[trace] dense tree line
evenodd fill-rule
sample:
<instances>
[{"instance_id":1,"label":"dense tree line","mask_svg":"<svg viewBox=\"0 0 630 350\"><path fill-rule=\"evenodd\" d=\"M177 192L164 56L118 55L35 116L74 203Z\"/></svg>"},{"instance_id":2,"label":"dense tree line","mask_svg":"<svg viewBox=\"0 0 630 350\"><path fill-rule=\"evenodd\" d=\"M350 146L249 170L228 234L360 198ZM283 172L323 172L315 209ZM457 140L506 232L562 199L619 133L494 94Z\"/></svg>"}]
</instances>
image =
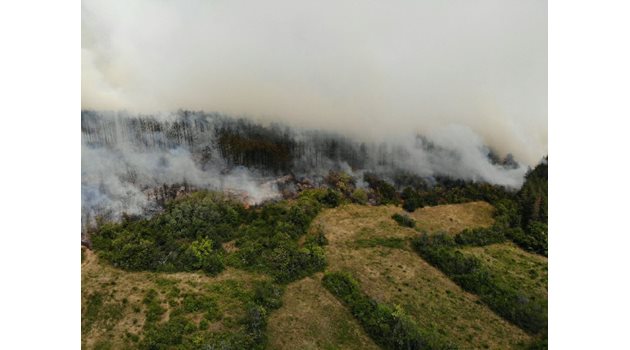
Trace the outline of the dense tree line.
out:
<instances>
[{"instance_id":1,"label":"dense tree line","mask_svg":"<svg viewBox=\"0 0 630 350\"><path fill-rule=\"evenodd\" d=\"M518 244L525 249L539 253L546 256L548 250L547 246L548 242L548 158L546 157L542 162L526 175L526 181L518 193L518 202L521 209L521 224L524 234L513 239Z\"/></svg>"},{"instance_id":2,"label":"dense tree line","mask_svg":"<svg viewBox=\"0 0 630 350\"><path fill-rule=\"evenodd\" d=\"M217 113L180 110L168 119L150 115L130 115L126 113L104 112L81 110L81 125L82 137L89 147L108 147L123 143L129 143L139 148L154 149L175 149L183 147L190 151L200 168L227 162L228 167L243 166L261 171L266 174L306 173L311 174L332 169L338 170L348 166L353 169L365 169L393 176L404 171L398 169L400 164L410 161L407 149L383 143L360 142L336 133L319 130L296 130L280 124L264 124L242 118L235 118ZM424 137L417 135L415 146L428 152L441 152L447 155L447 151L439 148ZM502 161L489 148L487 152L488 161L495 165L509 168L516 166L511 155Z\"/></svg>"},{"instance_id":3,"label":"dense tree line","mask_svg":"<svg viewBox=\"0 0 630 350\"><path fill-rule=\"evenodd\" d=\"M260 125L249 123L243 120L238 120L235 125L223 125L217 128L215 132L217 136L216 143L222 157L234 165L240 165L252 168L264 168L276 173L286 172L290 171L295 153L297 144L287 130L282 131L278 128L266 128Z\"/></svg>"}]
</instances>

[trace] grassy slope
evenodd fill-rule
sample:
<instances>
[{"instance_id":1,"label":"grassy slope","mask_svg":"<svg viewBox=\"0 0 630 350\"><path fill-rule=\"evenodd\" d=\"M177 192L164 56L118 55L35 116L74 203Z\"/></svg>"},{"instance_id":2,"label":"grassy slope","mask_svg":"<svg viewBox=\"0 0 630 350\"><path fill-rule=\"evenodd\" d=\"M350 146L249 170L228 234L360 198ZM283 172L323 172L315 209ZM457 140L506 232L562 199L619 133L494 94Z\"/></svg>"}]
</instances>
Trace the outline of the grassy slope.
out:
<instances>
[{"instance_id":1,"label":"grassy slope","mask_svg":"<svg viewBox=\"0 0 630 350\"><path fill-rule=\"evenodd\" d=\"M528 335L499 317L479 302L477 297L462 290L438 270L429 265L410 249L408 241L417 231L399 226L390 218L392 214L402 212L401 208L349 205L323 211L312 225L312 233L319 225L323 228L329 241L326 251L329 271L347 270L360 280L363 289L372 297L383 302L401 305L423 327L434 327L461 348L483 348L508 349L530 340ZM243 326L237 321L244 315L244 296L251 292L251 282L268 277L229 268L215 278L193 273L164 274L144 272L125 272L99 262L93 253L86 251L82 267L82 346L90 349L109 344L113 349L133 347L133 335L142 333L146 310L142 300L150 289L158 290L165 312L162 322L166 320L172 307L168 302L168 293L175 287L186 293L210 295L217 303L223 317L210 323L208 332L239 332ZM321 273L287 285L283 298L284 306L270 314L268 328L269 344L272 349L373 349L377 348L345 307L321 285ZM545 258L527 253L511 244L501 244L478 248L466 248L462 252L479 256L509 281L546 295L547 277ZM491 226L493 208L485 202L422 208L411 214L420 230L456 233L465 227ZM103 300L99 307L89 309L88 304L98 292ZM194 314L189 316L197 323L204 316Z\"/></svg>"},{"instance_id":2,"label":"grassy slope","mask_svg":"<svg viewBox=\"0 0 630 350\"><path fill-rule=\"evenodd\" d=\"M418 209L409 215L417 221L416 227L421 231L432 232L442 231L452 234L457 234L466 228L479 227L490 227L493 223L493 216L494 209L491 205L485 202L471 202L469 203L442 205L431 207L426 207Z\"/></svg>"},{"instance_id":3,"label":"grassy slope","mask_svg":"<svg viewBox=\"0 0 630 350\"><path fill-rule=\"evenodd\" d=\"M150 289L156 290L162 306L166 311L160 318L162 323L168 320L170 313L186 294L210 296L217 303L220 319L209 322L208 332L238 332L243 326L238 322L244 315L245 300L251 292L251 282L268 278L267 277L229 268L214 278L203 274L193 273L178 273L170 274L146 272L125 272L100 261L93 252L86 250L81 254L85 257L82 262L82 348L93 349L117 349L132 348L138 342L133 339L137 335L141 340L148 307L142 302ZM203 317L203 311L186 315L198 325ZM174 295L173 290L179 290L178 296ZM101 302L94 302L100 298Z\"/></svg>"},{"instance_id":4,"label":"grassy slope","mask_svg":"<svg viewBox=\"0 0 630 350\"><path fill-rule=\"evenodd\" d=\"M306 278L289 285L284 296L282 308L270 315L268 332L270 348L277 349L379 349L365 333L361 327L346 308L332 295L321 284L322 273Z\"/></svg>"},{"instance_id":5,"label":"grassy slope","mask_svg":"<svg viewBox=\"0 0 630 350\"><path fill-rule=\"evenodd\" d=\"M499 349L518 348L531 338L517 327L507 322L480 303L475 295L465 292L439 271L428 264L409 248L407 239L418 233L414 230L400 227L389 217L402 209L394 207L370 207L350 205L326 211L317 218L314 224L323 226L330 243L326 248L329 270L349 270L360 282L364 291L373 298L382 302L401 305L418 323L421 327L434 328L461 348L490 348ZM427 208L413 216L418 220L422 220L434 230L455 230L469 226L490 225L492 209L487 203L470 203L464 205ZM384 247L381 242L392 242L392 237L402 239L404 249ZM371 248L369 242L375 242ZM469 223L466 218L472 219Z\"/></svg>"},{"instance_id":6,"label":"grassy slope","mask_svg":"<svg viewBox=\"0 0 630 350\"><path fill-rule=\"evenodd\" d=\"M511 285L515 285L531 294L543 299L547 299L548 282L547 258L537 254L530 253L521 249L513 243L503 243L480 247L472 247L460 249L464 254L471 254L481 259L487 267L509 283Z\"/></svg>"}]
</instances>

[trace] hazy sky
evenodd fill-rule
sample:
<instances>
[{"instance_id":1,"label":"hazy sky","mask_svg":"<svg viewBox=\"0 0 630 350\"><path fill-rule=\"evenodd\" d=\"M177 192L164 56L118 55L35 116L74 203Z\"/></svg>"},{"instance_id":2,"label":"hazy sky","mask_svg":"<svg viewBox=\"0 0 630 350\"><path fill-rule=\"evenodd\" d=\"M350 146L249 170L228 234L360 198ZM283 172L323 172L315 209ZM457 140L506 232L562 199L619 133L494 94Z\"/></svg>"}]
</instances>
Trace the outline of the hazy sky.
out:
<instances>
[{"instance_id":1,"label":"hazy sky","mask_svg":"<svg viewBox=\"0 0 630 350\"><path fill-rule=\"evenodd\" d=\"M512 152L522 163L535 164L547 151L547 2L536 0L466 0L308 1L286 0L252 1L82 0L82 108L148 112L171 111L179 108L222 112L265 120L278 120L297 126L331 129L372 138L392 138L413 132L427 132L454 124L463 124L477 133L489 144L502 152Z\"/></svg>"}]
</instances>

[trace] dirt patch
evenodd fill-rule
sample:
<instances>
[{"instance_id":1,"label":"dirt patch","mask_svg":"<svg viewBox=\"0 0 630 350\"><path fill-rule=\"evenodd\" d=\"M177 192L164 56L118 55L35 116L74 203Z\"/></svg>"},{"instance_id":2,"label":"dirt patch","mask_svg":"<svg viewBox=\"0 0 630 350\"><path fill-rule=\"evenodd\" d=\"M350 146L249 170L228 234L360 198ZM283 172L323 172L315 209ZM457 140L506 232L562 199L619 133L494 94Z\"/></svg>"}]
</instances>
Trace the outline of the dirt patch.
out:
<instances>
[{"instance_id":1,"label":"dirt patch","mask_svg":"<svg viewBox=\"0 0 630 350\"><path fill-rule=\"evenodd\" d=\"M229 241L222 244L223 249L229 254L229 253L233 253L238 251L239 249L235 244L236 241L234 240L230 241Z\"/></svg>"}]
</instances>

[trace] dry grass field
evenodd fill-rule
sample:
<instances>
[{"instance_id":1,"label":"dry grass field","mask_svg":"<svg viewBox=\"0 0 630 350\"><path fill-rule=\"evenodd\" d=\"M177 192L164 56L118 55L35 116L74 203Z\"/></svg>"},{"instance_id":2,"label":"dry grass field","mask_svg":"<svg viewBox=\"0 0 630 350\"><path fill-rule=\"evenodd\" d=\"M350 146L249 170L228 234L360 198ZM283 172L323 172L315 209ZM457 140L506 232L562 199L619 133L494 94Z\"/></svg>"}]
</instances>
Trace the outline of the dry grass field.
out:
<instances>
[{"instance_id":1,"label":"dry grass field","mask_svg":"<svg viewBox=\"0 0 630 350\"><path fill-rule=\"evenodd\" d=\"M158 303L165 311L158 322L163 323L167 321L172 310L181 303L185 296L204 296L216 302L216 314L221 315L210 321L207 327L208 332L225 333L239 331L242 326L239 322L244 313L244 296L251 292L252 282L269 278L264 276L229 268L215 277L210 277L200 273L176 273L168 274L148 272L129 272L120 270L100 261L94 253L82 248L82 328L82 348L91 349L132 349L141 337L147 316L148 308L144 300L151 290L156 290ZM203 312L194 312L186 316L198 326L204 317Z\"/></svg>"},{"instance_id":2,"label":"dry grass field","mask_svg":"<svg viewBox=\"0 0 630 350\"><path fill-rule=\"evenodd\" d=\"M519 328L507 322L478 301L478 297L464 291L438 270L428 264L410 249L408 239L418 234L416 230L401 227L390 217L395 213L402 213L402 209L392 206L375 207L350 205L325 211L314 221L314 226L321 225L329 241L326 251L330 271L349 271L360 281L363 291L380 302L401 306L423 327L435 329L460 348L480 348L501 349L518 348L530 340L529 336ZM421 209L413 215L420 227L431 227L431 231L454 231L468 227L487 226L492 224L492 207L486 203L473 203Z\"/></svg>"},{"instance_id":3,"label":"dry grass field","mask_svg":"<svg viewBox=\"0 0 630 350\"><path fill-rule=\"evenodd\" d=\"M440 231L452 234L457 234L466 228L477 227L488 227L492 225L493 221L492 216L494 212L494 208L486 202L477 201L468 203L441 205L438 206L419 208L409 215L417 221L416 227L421 231L432 232Z\"/></svg>"},{"instance_id":4,"label":"dry grass field","mask_svg":"<svg viewBox=\"0 0 630 350\"><path fill-rule=\"evenodd\" d=\"M359 324L348 310L332 295L321 284L322 273L318 273L289 285L285 293L282 308L270 315L268 331L270 349L302 349L306 350L317 349L380 349L365 333Z\"/></svg>"}]
</instances>

